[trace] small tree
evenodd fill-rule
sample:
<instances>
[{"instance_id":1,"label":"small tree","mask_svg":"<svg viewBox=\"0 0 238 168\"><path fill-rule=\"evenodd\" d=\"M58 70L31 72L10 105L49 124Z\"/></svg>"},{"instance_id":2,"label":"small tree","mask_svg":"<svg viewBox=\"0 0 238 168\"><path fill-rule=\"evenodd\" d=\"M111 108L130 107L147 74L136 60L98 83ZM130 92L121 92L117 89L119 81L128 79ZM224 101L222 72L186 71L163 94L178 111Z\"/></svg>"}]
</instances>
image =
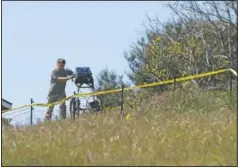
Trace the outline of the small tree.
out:
<instances>
[{"instance_id":1,"label":"small tree","mask_svg":"<svg viewBox=\"0 0 238 168\"><path fill-rule=\"evenodd\" d=\"M104 68L106 69L101 70L97 77L96 82L97 80L96 91L103 91L115 89L120 89L121 87L122 79L116 72L112 71L111 72L108 68ZM119 91L118 93L114 93L102 95L99 95L98 98L100 99L101 103L104 108L109 107L118 106L120 105L120 101L121 95ZM125 85L126 88L129 85Z\"/></svg>"}]
</instances>

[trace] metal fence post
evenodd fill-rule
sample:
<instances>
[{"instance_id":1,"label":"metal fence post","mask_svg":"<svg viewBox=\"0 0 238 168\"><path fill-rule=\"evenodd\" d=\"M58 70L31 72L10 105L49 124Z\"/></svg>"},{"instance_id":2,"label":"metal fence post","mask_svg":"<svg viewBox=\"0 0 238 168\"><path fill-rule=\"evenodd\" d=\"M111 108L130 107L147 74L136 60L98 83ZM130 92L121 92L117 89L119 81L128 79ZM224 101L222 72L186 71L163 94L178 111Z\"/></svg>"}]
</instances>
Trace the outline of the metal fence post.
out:
<instances>
[{"instance_id":1,"label":"metal fence post","mask_svg":"<svg viewBox=\"0 0 238 168\"><path fill-rule=\"evenodd\" d=\"M30 124L33 125L33 109L34 109L32 105L31 107L30 120ZM31 104L35 103L34 102L32 98L31 99Z\"/></svg>"},{"instance_id":2,"label":"metal fence post","mask_svg":"<svg viewBox=\"0 0 238 168\"><path fill-rule=\"evenodd\" d=\"M176 89L176 77L174 77L174 92Z\"/></svg>"},{"instance_id":3,"label":"metal fence post","mask_svg":"<svg viewBox=\"0 0 238 168\"><path fill-rule=\"evenodd\" d=\"M123 111L124 97L124 85L122 81L122 84L121 89L122 87L121 96L121 116L123 116Z\"/></svg>"},{"instance_id":4,"label":"metal fence post","mask_svg":"<svg viewBox=\"0 0 238 168\"><path fill-rule=\"evenodd\" d=\"M229 81L230 89L230 93L232 93L232 86L233 88L232 83L232 75L230 71L229 75L230 73L229 77Z\"/></svg>"}]
</instances>

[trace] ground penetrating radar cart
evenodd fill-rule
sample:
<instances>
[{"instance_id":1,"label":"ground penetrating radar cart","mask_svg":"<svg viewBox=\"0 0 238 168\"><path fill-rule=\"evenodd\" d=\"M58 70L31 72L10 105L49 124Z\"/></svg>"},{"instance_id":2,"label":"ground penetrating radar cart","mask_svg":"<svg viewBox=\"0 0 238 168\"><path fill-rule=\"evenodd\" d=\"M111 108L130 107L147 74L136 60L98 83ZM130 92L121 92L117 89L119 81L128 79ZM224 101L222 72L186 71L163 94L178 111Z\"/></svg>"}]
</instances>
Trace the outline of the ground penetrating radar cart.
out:
<instances>
[{"instance_id":1,"label":"ground penetrating radar cart","mask_svg":"<svg viewBox=\"0 0 238 168\"><path fill-rule=\"evenodd\" d=\"M75 76L74 82L77 88L77 94L79 94L80 90L80 89L87 88L91 89L93 93L95 90L94 85L94 81L91 70L89 67L76 67L75 70L76 78ZM96 99L96 96L92 96L93 100L92 102L87 102L88 107L84 108L81 108L80 105L81 103L79 97L73 97L70 101L70 110L71 118L75 119L76 114L78 117L80 114L80 112L85 112L86 110L99 112L101 109L100 103L99 100ZM76 92L73 93L76 94Z\"/></svg>"}]
</instances>

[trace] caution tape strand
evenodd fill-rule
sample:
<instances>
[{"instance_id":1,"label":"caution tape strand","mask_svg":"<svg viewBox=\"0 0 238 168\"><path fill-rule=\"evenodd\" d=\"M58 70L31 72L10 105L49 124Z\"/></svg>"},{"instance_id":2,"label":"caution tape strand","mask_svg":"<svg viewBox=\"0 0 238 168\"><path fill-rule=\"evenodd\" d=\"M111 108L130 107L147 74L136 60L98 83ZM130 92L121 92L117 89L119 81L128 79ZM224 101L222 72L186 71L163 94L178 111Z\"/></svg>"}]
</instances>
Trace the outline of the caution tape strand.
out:
<instances>
[{"instance_id":1,"label":"caution tape strand","mask_svg":"<svg viewBox=\"0 0 238 168\"><path fill-rule=\"evenodd\" d=\"M3 111L2 112L2 113L6 113L6 112L15 110L28 107L36 107L34 106L44 107L55 106L55 105L63 103L68 100L74 97L82 97L93 96L109 94L114 93L120 92L123 89L114 89L116 90L99 91L97 92L83 93L72 95L61 100L53 103L36 103L25 105L7 110ZM201 78L206 76L210 76L222 73L229 71L234 75L237 77L237 73L235 70L231 69L223 69L221 70L220 70L208 72L203 73L185 77L175 78L176 82L180 82L194 79ZM124 88L124 90L132 90L138 88L143 88L157 86L161 85L170 84L174 83L174 79L170 79L172 80L163 81L147 84L140 85Z\"/></svg>"}]
</instances>

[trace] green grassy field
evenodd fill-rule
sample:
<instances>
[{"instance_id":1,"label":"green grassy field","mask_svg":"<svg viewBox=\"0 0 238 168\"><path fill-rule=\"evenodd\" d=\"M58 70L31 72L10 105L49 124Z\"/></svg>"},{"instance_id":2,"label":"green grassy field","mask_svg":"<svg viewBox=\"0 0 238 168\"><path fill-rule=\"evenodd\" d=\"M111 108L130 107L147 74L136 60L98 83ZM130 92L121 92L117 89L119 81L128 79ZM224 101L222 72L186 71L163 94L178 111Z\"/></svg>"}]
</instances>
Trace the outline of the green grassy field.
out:
<instances>
[{"instance_id":1,"label":"green grassy field","mask_svg":"<svg viewBox=\"0 0 238 168\"><path fill-rule=\"evenodd\" d=\"M14 128L3 128L2 137L2 166L91 166L96 165L127 166L131 165L146 166L180 166L233 166L237 165L237 116L236 112L237 105L236 92L232 95L222 92L192 92L176 91L155 96L145 99L141 105L136 99L131 108L127 106L128 100L125 106L125 112L131 114L129 120L119 118L119 108L111 110L99 115L86 115L78 119L74 122L70 120L59 121L55 121L30 127Z\"/></svg>"}]
</instances>

